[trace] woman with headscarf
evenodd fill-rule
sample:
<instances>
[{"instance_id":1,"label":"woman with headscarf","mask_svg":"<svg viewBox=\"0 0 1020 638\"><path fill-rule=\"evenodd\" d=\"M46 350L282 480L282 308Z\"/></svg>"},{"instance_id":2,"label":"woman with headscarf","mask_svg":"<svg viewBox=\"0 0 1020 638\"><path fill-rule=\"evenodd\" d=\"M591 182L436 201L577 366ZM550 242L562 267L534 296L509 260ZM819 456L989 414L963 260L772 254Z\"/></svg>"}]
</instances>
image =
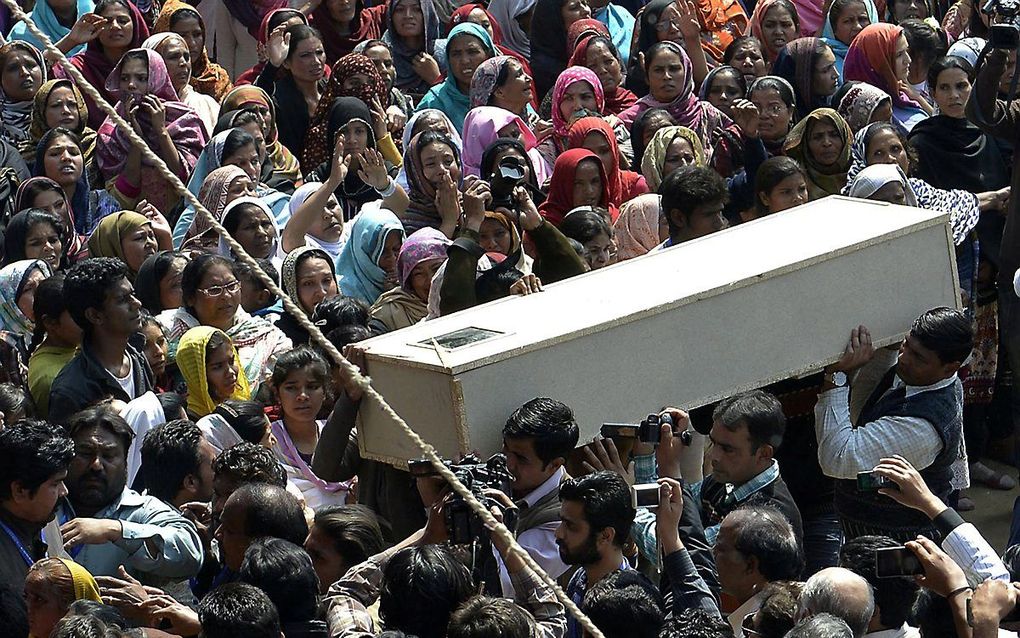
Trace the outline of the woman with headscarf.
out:
<instances>
[{"instance_id":1,"label":"woman with headscarf","mask_svg":"<svg viewBox=\"0 0 1020 638\"><path fill-rule=\"evenodd\" d=\"M20 212L30 208L39 208L55 214L61 221L63 230L62 241L63 247L70 263L75 263L87 256L86 238L76 230L74 212L63 188L51 178L41 177L31 177L19 186L15 199L15 209Z\"/></svg>"},{"instance_id":2,"label":"woman with headscarf","mask_svg":"<svg viewBox=\"0 0 1020 638\"><path fill-rule=\"evenodd\" d=\"M791 0L759 0L755 5L750 19L748 33L759 41L764 55L766 64L770 65L774 63L781 49L788 43L800 37L814 35L821 21L820 7L810 13L817 13L817 19L812 27L805 23L802 29L800 10Z\"/></svg>"},{"instance_id":3,"label":"woman with headscarf","mask_svg":"<svg viewBox=\"0 0 1020 638\"><path fill-rule=\"evenodd\" d=\"M523 66L527 75L531 75L530 63L527 57L522 55L513 49L504 45L503 30L492 14L481 4L470 2L455 10L451 15L447 28L447 32L451 31L457 25L466 22L473 22L483 27L490 35L497 51L497 56L510 56Z\"/></svg>"},{"instance_id":4,"label":"woman with headscarf","mask_svg":"<svg viewBox=\"0 0 1020 638\"><path fill-rule=\"evenodd\" d=\"M243 169L235 165L226 165L212 170L205 178L197 195L203 206L218 221L222 220L224 210L229 203L241 197L256 196L256 184ZM178 245L182 248L192 248L208 252L218 245L217 237L210 223L205 216L194 215L194 210L189 208L193 215L189 228L178 222L174 229L174 245Z\"/></svg>"},{"instance_id":5,"label":"woman with headscarf","mask_svg":"<svg viewBox=\"0 0 1020 638\"><path fill-rule=\"evenodd\" d=\"M892 104L891 97L880 89L866 82L853 82L851 87L845 92L837 105L833 105L839 114L847 123L855 134L873 122L891 121L892 113Z\"/></svg>"},{"instance_id":6,"label":"woman with headscarf","mask_svg":"<svg viewBox=\"0 0 1020 638\"><path fill-rule=\"evenodd\" d=\"M371 306L375 303L384 292L397 282L397 260L400 248L404 240L404 228L397 216L386 209L365 209L353 222L349 238L336 261L336 271L341 294L356 298Z\"/></svg>"},{"instance_id":7,"label":"woman with headscarf","mask_svg":"<svg viewBox=\"0 0 1020 638\"><path fill-rule=\"evenodd\" d=\"M593 71L584 67L576 66L568 68L560 74L552 91L551 114L553 128L552 134L540 143L538 148L548 165L552 166L559 155L569 147L568 137L570 125L575 121L592 113L602 114L605 105L604 94L600 81Z\"/></svg>"},{"instance_id":8,"label":"woman with headscarf","mask_svg":"<svg viewBox=\"0 0 1020 638\"><path fill-rule=\"evenodd\" d=\"M641 97L649 92L642 62L642 58L656 43L670 41L687 50L687 42L702 42L702 47L689 46L689 54L695 83L700 85L709 70L709 63L704 46L706 42L701 38L701 27L695 14L697 10L688 5L678 3L674 0L653 0L642 8L639 14L635 36L632 41L627 74L626 87ZM706 2L706 6L711 6L711 2Z\"/></svg>"},{"instance_id":9,"label":"woman with headscarf","mask_svg":"<svg viewBox=\"0 0 1020 638\"><path fill-rule=\"evenodd\" d=\"M188 82L197 92L211 97L219 103L232 88L230 77L224 68L210 60L205 43L207 31L203 17L195 8L180 0L167 0L163 5L153 27L153 32L157 34L171 32L182 36L187 44L190 56L191 72Z\"/></svg>"},{"instance_id":10,"label":"woman with headscarf","mask_svg":"<svg viewBox=\"0 0 1020 638\"><path fill-rule=\"evenodd\" d=\"M251 397L251 389L237 350L228 335L216 328L205 326L198 326L190 329L181 336L176 353L177 366L187 385L187 391L189 417L197 419L208 415L221 403L229 399L248 401Z\"/></svg>"},{"instance_id":11,"label":"woman with headscarf","mask_svg":"<svg viewBox=\"0 0 1020 638\"><path fill-rule=\"evenodd\" d=\"M427 226L439 229L451 239L456 230L461 211L459 190L462 174L460 150L448 136L434 131L426 131L413 137L404 153L404 163L408 184L409 205L400 218L408 234Z\"/></svg>"},{"instance_id":12,"label":"woman with headscarf","mask_svg":"<svg viewBox=\"0 0 1020 638\"><path fill-rule=\"evenodd\" d=\"M107 27L97 33L93 31L92 38L84 50L68 59L109 104L116 104L119 98L109 91L108 80L125 53L140 46L149 35L149 31L139 10L128 0L100 0L95 6L95 14L107 20ZM85 99L88 112L88 126L96 130L104 123L107 115L86 94ZM62 68L58 65L53 68L54 77L70 79Z\"/></svg>"},{"instance_id":13,"label":"woman with headscarf","mask_svg":"<svg viewBox=\"0 0 1020 638\"><path fill-rule=\"evenodd\" d=\"M816 109L828 106L832 95L839 89L840 78L835 66L835 57L828 45L818 38L799 38L787 44L780 52L773 66L773 75L786 79L794 88L799 120Z\"/></svg>"},{"instance_id":14,"label":"woman with headscarf","mask_svg":"<svg viewBox=\"0 0 1020 638\"><path fill-rule=\"evenodd\" d=\"M279 28L285 29L298 24L310 25L308 17L297 9L284 7L269 11L263 19L256 37L257 42L258 62L253 66L237 76L234 82L234 86L253 85L264 69L267 63L267 46L270 35ZM325 72L328 77L330 69L327 62Z\"/></svg>"},{"instance_id":15,"label":"woman with headscarf","mask_svg":"<svg viewBox=\"0 0 1020 638\"><path fill-rule=\"evenodd\" d=\"M183 251L163 250L147 258L139 269L134 281L135 294L145 310L155 316L166 310L179 308L183 302L181 285L182 273L191 257Z\"/></svg>"},{"instance_id":16,"label":"woman with headscarf","mask_svg":"<svg viewBox=\"0 0 1020 638\"><path fill-rule=\"evenodd\" d=\"M446 114L437 109L427 109L414 113L405 125L402 135L401 146L405 156L411 142L416 135L429 131L441 133L450 139L460 153L463 149L463 143L460 130L453 126ZM402 163L396 179L398 183L408 194L410 190L407 179L407 167L402 157Z\"/></svg>"},{"instance_id":17,"label":"woman with headscarf","mask_svg":"<svg viewBox=\"0 0 1020 638\"><path fill-rule=\"evenodd\" d=\"M47 262L55 273L68 265L66 246L68 235L62 220L56 214L40 209L27 209L17 213L8 221L3 238L3 259L0 265L6 265L27 259L41 259Z\"/></svg>"},{"instance_id":18,"label":"woman with headscarf","mask_svg":"<svg viewBox=\"0 0 1020 638\"><path fill-rule=\"evenodd\" d=\"M621 156L612 127L601 118L593 117L584 117L570 125L568 140L570 148L586 148L600 157L607 179L609 196L608 203L618 208L625 202L649 191L649 187L642 174L622 169L621 164Z\"/></svg>"},{"instance_id":19,"label":"woman with headscarf","mask_svg":"<svg viewBox=\"0 0 1020 638\"><path fill-rule=\"evenodd\" d=\"M540 119L536 109L534 86L526 66L510 56L495 56L482 61L477 67L471 80L469 97L471 109L481 106L495 106L519 115L530 128L535 127Z\"/></svg>"},{"instance_id":20,"label":"woman with headscarf","mask_svg":"<svg viewBox=\"0 0 1020 638\"><path fill-rule=\"evenodd\" d=\"M87 14L92 13L95 7L93 0L74 0L74 4L63 2L59 16L51 5L50 0L37 0L28 14L36 26L68 57L80 53L85 43L77 43L74 38L69 37L73 29ZM18 40L28 42L39 50L43 50L43 43L30 32L25 21L17 21L11 29L7 38L10 42Z\"/></svg>"},{"instance_id":21,"label":"woman with headscarf","mask_svg":"<svg viewBox=\"0 0 1020 638\"><path fill-rule=\"evenodd\" d=\"M95 159L97 133L88 126L88 112L83 95L74 83L65 79L55 79L45 82L36 94L27 139L20 144L19 148L26 163L30 166L34 164L38 145L45 133L53 128L62 127L75 133L78 137L84 156L86 170L89 174L90 181L98 183L99 174Z\"/></svg>"},{"instance_id":22,"label":"woman with headscarf","mask_svg":"<svg viewBox=\"0 0 1020 638\"><path fill-rule=\"evenodd\" d=\"M535 5L535 0L493 0L488 5L488 10L494 21L499 27L503 36L503 44L519 55L530 60L531 53L530 40L530 25Z\"/></svg>"},{"instance_id":23,"label":"woman with headscarf","mask_svg":"<svg viewBox=\"0 0 1020 638\"><path fill-rule=\"evenodd\" d=\"M47 77L47 66L40 52L28 42L20 41L13 41L0 46L0 139L16 146L29 139L29 133L36 96Z\"/></svg>"},{"instance_id":24,"label":"woman with headscarf","mask_svg":"<svg viewBox=\"0 0 1020 638\"><path fill-rule=\"evenodd\" d=\"M220 107L218 101L209 95L196 91L190 83L191 69L187 43L182 36L172 32L163 32L149 37L142 43L142 48L154 50L162 57L170 75L171 83L180 101L194 110L204 124L207 137L211 137L220 115Z\"/></svg>"},{"instance_id":25,"label":"woman with headscarf","mask_svg":"<svg viewBox=\"0 0 1020 638\"><path fill-rule=\"evenodd\" d=\"M532 165L536 170L537 183L544 183L551 173L550 168L536 148L536 137L519 116L500 108L491 106L480 106L469 111L464 123L465 142L462 157L463 165L462 169L465 176L477 176L487 180L488 175L480 175L480 169L483 155L487 147L500 138L511 138L519 140L523 145Z\"/></svg>"},{"instance_id":26,"label":"woman with headscarf","mask_svg":"<svg viewBox=\"0 0 1020 638\"><path fill-rule=\"evenodd\" d=\"M593 152L585 148L575 148L565 152L557 158L550 183L548 199L539 207L540 215L553 225L557 227L569 211L580 206L602 207L609 211L611 221L616 221L619 212L618 207L610 201L609 181L601 159Z\"/></svg>"},{"instance_id":27,"label":"woman with headscarf","mask_svg":"<svg viewBox=\"0 0 1020 638\"><path fill-rule=\"evenodd\" d=\"M907 177L899 166L895 164L874 164L863 169L847 187L847 196L909 206L917 206L917 198Z\"/></svg>"},{"instance_id":28,"label":"woman with headscarf","mask_svg":"<svg viewBox=\"0 0 1020 638\"><path fill-rule=\"evenodd\" d=\"M73 602L83 600L102 603L98 586L92 575L83 567L72 560L63 558L45 558L33 564L26 575L24 585L26 597L28 625L30 637L39 638L51 635L58 622L67 612Z\"/></svg>"},{"instance_id":29,"label":"woman with headscarf","mask_svg":"<svg viewBox=\"0 0 1020 638\"><path fill-rule=\"evenodd\" d=\"M133 280L145 259L154 254L160 249L169 249L169 238L164 235L158 239L151 220L142 215L132 211L122 211L105 217L89 237L88 245L90 257L109 257L118 259L128 265L129 279Z\"/></svg>"},{"instance_id":30,"label":"woman with headscarf","mask_svg":"<svg viewBox=\"0 0 1020 638\"><path fill-rule=\"evenodd\" d=\"M634 157L630 168L636 172L642 172L643 155L654 134L660 129L669 126L676 126L676 121L665 109L653 108L645 111L634 119L630 127L631 143Z\"/></svg>"},{"instance_id":31,"label":"woman with headscarf","mask_svg":"<svg viewBox=\"0 0 1020 638\"><path fill-rule=\"evenodd\" d=\"M255 259L267 259L278 269L282 261L279 256L279 231L271 210L261 199L254 197L241 197L234 200L224 208L221 224L227 235L220 235L217 249L217 253L236 261L238 256L227 241L228 236L239 244L244 252Z\"/></svg>"},{"instance_id":32,"label":"woman with headscarf","mask_svg":"<svg viewBox=\"0 0 1020 638\"><path fill-rule=\"evenodd\" d=\"M147 49L134 49L123 56L106 83L107 92L118 99L116 108L119 115L133 124L136 132L148 141L151 150L161 157L170 169L183 179L189 175L208 139L201 120L194 110L179 101L162 58L154 51ZM163 214L169 214L179 200L157 168L142 157L141 153L112 119L107 118L98 132L100 142L97 157L101 173L115 189L115 193L125 206L132 207L142 195Z\"/></svg>"},{"instance_id":33,"label":"woman with headscarf","mask_svg":"<svg viewBox=\"0 0 1020 638\"><path fill-rule=\"evenodd\" d=\"M56 211L79 235L88 235L103 217L124 207L120 202L104 188L93 188L85 163L81 142L74 133L58 126L44 134L37 147L33 175L48 178L59 185L66 201L70 203L70 208ZM58 206L60 202L54 201Z\"/></svg>"},{"instance_id":34,"label":"woman with headscarf","mask_svg":"<svg viewBox=\"0 0 1020 638\"><path fill-rule=\"evenodd\" d=\"M592 17L587 4L580 0L537 0L531 22L530 43L530 61L539 100L552 89L559 75L566 69L570 53L567 44L568 30L575 21Z\"/></svg>"},{"instance_id":35,"label":"woman with headscarf","mask_svg":"<svg viewBox=\"0 0 1020 638\"><path fill-rule=\"evenodd\" d=\"M344 56L352 52L358 43L365 40L377 39L382 36L386 14L386 4L381 4L367 8L362 0L355 0L351 2L344 2L337 0L321 0L312 12L310 24L322 33L328 61L331 65Z\"/></svg>"},{"instance_id":36,"label":"woman with headscarf","mask_svg":"<svg viewBox=\"0 0 1020 638\"><path fill-rule=\"evenodd\" d=\"M35 327L35 319L33 307L35 288L45 279L53 275L49 263L39 259L14 262L0 269L0 364L0 381L15 384L27 388L27 368L29 357L28 349Z\"/></svg>"},{"instance_id":37,"label":"woman with headscarf","mask_svg":"<svg viewBox=\"0 0 1020 638\"><path fill-rule=\"evenodd\" d=\"M446 51L449 62L449 71L444 82L431 88L423 97L419 103L417 109L437 108L447 114L456 127L461 128L468 111L471 107L469 95L472 78L480 61L494 56L494 45L487 31L475 23L468 22L457 25L451 32L446 41Z\"/></svg>"},{"instance_id":38,"label":"woman with headscarf","mask_svg":"<svg viewBox=\"0 0 1020 638\"><path fill-rule=\"evenodd\" d=\"M289 204L290 218L281 232L281 253L289 254L305 246L320 249L328 255L333 263L338 257L346 239L344 222L342 209L334 193L336 187L329 183L307 182L296 190Z\"/></svg>"},{"instance_id":39,"label":"woman with headscarf","mask_svg":"<svg viewBox=\"0 0 1020 638\"><path fill-rule=\"evenodd\" d=\"M706 154L700 139L691 129L680 126L667 126L656 131L644 152L642 164L642 173L650 191L655 192L669 173L680 166L687 165L706 166Z\"/></svg>"},{"instance_id":40,"label":"woman with headscarf","mask_svg":"<svg viewBox=\"0 0 1020 638\"><path fill-rule=\"evenodd\" d=\"M830 195L838 195L846 184L846 174L850 167L851 157L852 132L847 124L837 112L828 108L821 108L813 111L796 125L787 136L784 148L786 155L798 161L806 171L809 196L811 200L819 199Z\"/></svg>"},{"instance_id":41,"label":"woman with headscarf","mask_svg":"<svg viewBox=\"0 0 1020 638\"><path fill-rule=\"evenodd\" d=\"M339 294L336 278L335 259L322 249L311 245L300 247L288 253L280 269L282 289L288 296L304 313L307 318L311 318L317 305L323 300L335 297ZM276 326L291 340L295 347L308 344L310 340L309 334L289 312L284 312L276 322Z\"/></svg>"},{"instance_id":42,"label":"woman with headscarf","mask_svg":"<svg viewBox=\"0 0 1020 638\"><path fill-rule=\"evenodd\" d=\"M836 68L842 78L848 81L844 74L844 64L850 45L855 38L865 27L879 22L879 16L873 0L834 0L828 8L823 24L823 28L820 37L831 49L836 59Z\"/></svg>"},{"instance_id":43,"label":"woman with headscarf","mask_svg":"<svg viewBox=\"0 0 1020 638\"><path fill-rule=\"evenodd\" d=\"M929 116L918 103L903 90L908 87L907 80L910 63L907 40L902 27L886 24L871 24L858 34L849 48L844 66L844 79L868 82L892 96L893 110L893 122L909 133L914 126Z\"/></svg>"},{"instance_id":44,"label":"woman with headscarf","mask_svg":"<svg viewBox=\"0 0 1020 638\"><path fill-rule=\"evenodd\" d=\"M617 262L635 258L646 254L668 239L668 225L661 212L660 196L653 194L647 194L624 204L614 225L614 238L617 248Z\"/></svg>"},{"instance_id":45,"label":"woman with headscarf","mask_svg":"<svg viewBox=\"0 0 1020 638\"><path fill-rule=\"evenodd\" d=\"M423 228L410 235L401 247L397 262L398 285L380 296L371 309L370 327L377 335L413 325L423 320L428 314L427 304L434 275L445 260L447 248L453 242L439 231L431 228Z\"/></svg>"},{"instance_id":46,"label":"woman with headscarf","mask_svg":"<svg viewBox=\"0 0 1020 638\"><path fill-rule=\"evenodd\" d=\"M525 172L522 185L528 192L533 202L539 204L545 200L545 196L540 188L535 167L530 154L526 150L524 144L518 139L502 137L495 140L486 147L481 157L479 169L479 176L485 176L491 182L491 178L504 160L514 160L514 164L521 166ZM500 192L500 190L506 191L509 186L496 183L493 198L502 197L512 200L512 192ZM499 206L499 202L494 202L493 206Z\"/></svg>"},{"instance_id":47,"label":"woman with headscarf","mask_svg":"<svg viewBox=\"0 0 1020 638\"><path fill-rule=\"evenodd\" d=\"M221 109L222 113L250 109L256 110L262 117L264 122L263 131L267 163L271 163L274 179L295 183L301 180L300 164L297 159L286 146L280 143L276 122L277 118L275 103L263 89L252 85L234 87L222 100Z\"/></svg>"},{"instance_id":48,"label":"woman with headscarf","mask_svg":"<svg viewBox=\"0 0 1020 638\"><path fill-rule=\"evenodd\" d=\"M390 47L396 72L394 86L417 101L440 79L440 70L433 56L435 42L440 36L440 22L431 0L389 0L386 21L386 29L381 39Z\"/></svg>"},{"instance_id":49,"label":"woman with headscarf","mask_svg":"<svg viewBox=\"0 0 1020 638\"><path fill-rule=\"evenodd\" d=\"M634 93L623 86L624 80L623 71L627 64L622 60L620 51L608 37L597 35L580 38L569 61L570 66L582 66L591 69L598 77L602 85L605 100L604 111L605 115L618 115L635 104L638 98Z\"/></svg>"}]
</instances>

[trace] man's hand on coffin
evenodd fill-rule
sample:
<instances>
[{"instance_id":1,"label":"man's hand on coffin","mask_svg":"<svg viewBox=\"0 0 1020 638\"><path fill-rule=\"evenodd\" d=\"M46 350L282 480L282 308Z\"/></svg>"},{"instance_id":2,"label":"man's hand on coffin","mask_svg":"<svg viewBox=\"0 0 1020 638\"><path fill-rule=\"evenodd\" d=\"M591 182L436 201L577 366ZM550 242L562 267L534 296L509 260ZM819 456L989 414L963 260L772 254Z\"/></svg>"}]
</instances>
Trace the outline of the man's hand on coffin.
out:
<instances>
[{"instance_id":1,"label":"man's hand on coffin","mask_svg":"<svg viewBox=\"0 0 1020 638\"><path fill-rule=\"evenodd\" d=\"M850 337L842 356L839 361L825 368L826 374L838 372L850 373L866 365L874 356L875 352L870 333L866 327L861 325L851 331Z\"/></svg>"},{"instance_id":2,"label":"man's hand on coffin","mask_svg":"<svg viewBox=\"0 0 1020 638\"><path fill-rule=\"evenodd\" d=\"M517 295L524 296L542 291L542 282L534 273L525 275L511 286L509 291L511 295Z\"/></svg>"},{"instance_id":3,"label":"man's hand on coffin","mask_svg":"<svg viewBox=\"0 0 1020 638\"><path fill-rule=\"evenodd\" d=\"M615 472L624 478L629 485L635 485L634 462L632 461L625 465L621 458L614 441L610 438L601 439L595 438L592 442L585 446L584 453L586 459L583 463L584 468L590 473L603 470Z\"/></svg>"},{"instance_id":4,"label":"man's hand on coffin","mask_svg":"<svg viewBox=\"0 0 1020 638\"><path fill-rule=\"evenodd\" d=\"M931 491L917 470L904 458L898 455L887 458L883 458L874 469L875 473L894 482L899 487L879 489L880 493L907 507L918 510L933 519L946 509L946 504Z\"/></svg>"}]
</instances>

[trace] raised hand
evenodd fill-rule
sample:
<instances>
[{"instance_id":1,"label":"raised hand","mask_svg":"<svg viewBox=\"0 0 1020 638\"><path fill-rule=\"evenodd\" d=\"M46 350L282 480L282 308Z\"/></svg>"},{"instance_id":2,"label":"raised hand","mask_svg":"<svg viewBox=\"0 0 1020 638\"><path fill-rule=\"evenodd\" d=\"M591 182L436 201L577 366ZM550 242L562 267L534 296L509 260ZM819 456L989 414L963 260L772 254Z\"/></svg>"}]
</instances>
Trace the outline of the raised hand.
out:
<instances>
[{"instance_id":1,"label":"raised hand","mask_svg":"<svg viewBox=\"0 0 1020 638\"><path fill-rule=\"evenodd\" d=\"M387 188L390 178L387 172L384 158L380 152L373 148L369 148L358 155L359 166L358 174L362 181L371 186L377 191L381 191Z\"/></svg>"},{"instance_id":2,"label":"raised hand","mask_svg":"<svg viewBox=\"0 0 1020 638\"><path fill-rule=\"evenodd\" d=\"M109 23L108 19L93 13L85 13L79 17L70 30L69 36L73 41L79 45L88 43L96 39L106 28Z\"/></svg>"},{"instance_id":3,"label":"raised hand","mask_svg":"<svg viewBox=\"0 0 1020 638\"><path fill-rule=\"evenodd\" d=\"M758 137L759 113L757 106L749 100L745 99L736 99L731 108L731 117L736 125L740 128L746 138L754 139Z\"/></svg>"},{"instance_id":4,"label":"raised hand","mask_svg":"<svg viewBox=\"0 0 1020 638\"><path fill-rule=\"evenodd\" d=\"M436 206L445 224L448 223L455 225L461 214L460 193L457 188L457 185L448 171L444 170L439 186L436 190L435 201Z\"/></svg>"},{"instance_id":5,"label":"raised hand","mask_svg":"<svg viewBox=\"0 0 1020 638\"><path fill-rule=\"evenodd\" d=\"M430 85L436 84L441 77L441 73L437 61L429 54L422 52L412 58L412 67L417 75Z\"/></svg>"},{"instance_id":6,"label":"raised hand","mask_svg":"<svg viewBox=\"0 0 1020 638\"><path fill-rule=\"evenodd\" d=\"M280 67L289 54L290 46L290 34L286 33L286 26L281 25L272 31L267 41L266 48L266 53L269 63L275 67Z\"/></svg>"},{"instance_id":7,"label":"raised hand","mask_svg":"<svg viewBox=\"0 0 1020 638\"><path fill-rule=\"evenodd\" d=\"M544 221L535 205L527 188L520 186L516 186L513 192L514 199L518 205L520 213L520 222L523 229L527 231L533 231L542 225Z\"/></svg>"}]
</instances>

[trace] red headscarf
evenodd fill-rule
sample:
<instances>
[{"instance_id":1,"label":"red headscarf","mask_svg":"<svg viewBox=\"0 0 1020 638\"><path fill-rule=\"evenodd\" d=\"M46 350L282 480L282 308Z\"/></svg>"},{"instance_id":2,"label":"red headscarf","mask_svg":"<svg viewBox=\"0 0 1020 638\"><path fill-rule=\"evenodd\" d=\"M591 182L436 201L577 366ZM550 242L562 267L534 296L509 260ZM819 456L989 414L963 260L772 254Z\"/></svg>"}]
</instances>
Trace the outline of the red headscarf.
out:
<instances>
[{"instance_id":1,"label":"red headscarf","mask_svg":"<svg viewBox=\"0 0 1020 638\"><path fill-rule=\"evenodd\" d=\"M615 159L613 166L603 166L607 177L609 200L614 206L619 207L625 202L647 192L648 188L643 176L635 172L620 169L620 154L618 144L612 128L603 118L586 117L578 120L570 127L568 139L570 149L582 148L583 142L590 133L597 132L608 141L612 155Z\"/></svg>"},{"instance_id":2,"label":"red headscarf","mask_svg":"<svg viewBox=\"0 0 1020 638\"><path fill-rule=\"evenodd\" d=\"M581 148L576 148L565 151L557 158L554 167L547 199L539 208L540 214L554 226L558 226L570 210L574 209L574 186L575 174L579 163L587 159L593 159L599 168L603 191L600 201L600 205L608 209L612 220L615 221L620 211L610 200L607 177L601 161L592 151Z\"/></svg>"},{"instance_id":3,"label":"red headscarf","mask_svg":"<svg viewBox=\"0 0 1020 638\"><path fill-rule=\"evenodd\" d=\"M595 36L603 36L611 39L611 35L607 27L601 21L591 18L578 20L571 25L568 30L567 41L567 55L569 56L573 54L583 38L589 38Z\"/></svg>"},{"instance_id":4,"label":"red headscarf","mask_svg":"<svg viewBox=\"0 0 1020 638\"><path fill-rule=\"evenodd\" d=\"M328 2L324 1L311 13L311 25L320 31L326 52L328 62L334 63L343 56L352 52L359 42L381 38L383 33L386 8L385 3L369 8L364 8L364 0L355 0L355 11L354 18L350 24L350 32L347 36L340 34L329 12Z\"/></svg>"},{"instance_id":5,"label":"red headscarf","mask_svg":"<svg viewBox=\"0 0 1020 638\"><path fill-rule=\"evenodd\" d=\"M617 115L635 104L639 98L633 92L625 88L622 83L612 92L606 91L603 85L605 103L604 114L609 115ZM610 36L585 32L580 38L567 66L580 66L587 67L587 55L588 47L597 37L611 45L611 50L616 50ZM622 62L617 54L617 59L623 68Z\"/></svg>"},{"instance_id":6,"label":"red headscarf","mask_svg":"<svg viewBox=\"0 0 1020 638\"><path fill-rule=\"evenodd\" d=\"M855 80L869 83L885 91L892 97L894 106L918 108L918 105L899 89L899 84L893 65L897 43L903 32L902 27L886 23L876 23L864 28L852 41L845 59L843 72L845 81Z\"/></svg>"}]
</instances>

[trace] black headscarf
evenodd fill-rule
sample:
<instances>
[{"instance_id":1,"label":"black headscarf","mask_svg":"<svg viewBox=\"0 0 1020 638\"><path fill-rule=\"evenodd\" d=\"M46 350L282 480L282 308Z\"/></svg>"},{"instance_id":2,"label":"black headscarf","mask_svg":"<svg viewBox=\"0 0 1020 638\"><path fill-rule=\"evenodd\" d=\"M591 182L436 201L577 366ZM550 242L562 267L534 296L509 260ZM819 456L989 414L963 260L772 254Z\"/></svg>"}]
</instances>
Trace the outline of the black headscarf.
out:
<instances>
[{"instance_id":1,"label":"black headscarf","mask_svg":"<svg viewBox=\"0 0 1020 638\"><path fill-rule=\"evenodd\" d=\"M532 73L539 99L543 98L553 87L559 74L566 69L569 55L567 49L567 28L563 20L561 9L566 0L538 0L535 6L531 24L530 38L531 46L531 56L530 60Z\"/></svg>"},{"instance_id":2,"label":"black headscarf","mask_svg":"<svg viewBox=\"0 0 1020 638\"><path fill-rule=\"evenodd\" d=\"M647 52L658 40L656 26L662 13L676 2L674 0L652 0L639 13L638 37L632 44L625 86L640 97L648 94L649 88L646 82L644 70L641 66L638 54Z\"/></svg>"},{"instance_id":3,"label":"black headscarf","mask_svg":"<svg viewBox=\"0 0 1020 638\"><path fill-rule=\"evenodd\" d=\"M545 201L545 196L542 192L537 181L537 176L533 164L522 143L516 139L510 138L498 138L487 146L483 153L480 163L480 173L483 179L488 179L495 167L495 161L498 154L509 148L514 148L525 161L529 169L529 179L525 186L528 190L536 207Z\"/></svg>"}]
</instances>

